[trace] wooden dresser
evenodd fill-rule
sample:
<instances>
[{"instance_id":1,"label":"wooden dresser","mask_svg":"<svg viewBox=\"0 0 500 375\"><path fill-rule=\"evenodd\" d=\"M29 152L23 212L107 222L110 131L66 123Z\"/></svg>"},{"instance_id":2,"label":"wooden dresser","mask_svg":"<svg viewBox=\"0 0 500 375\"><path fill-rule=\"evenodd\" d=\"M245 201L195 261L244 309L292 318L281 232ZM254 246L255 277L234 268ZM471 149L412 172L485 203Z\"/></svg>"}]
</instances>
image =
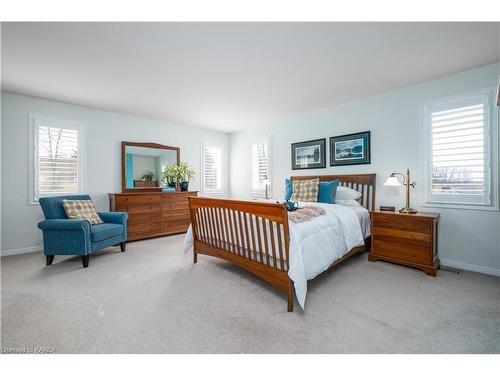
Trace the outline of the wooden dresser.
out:
<instances>
[{"instance_id":1,"label":"wooden dresser","mask_svg":"<svg viewBox=\"0 0 500 375\"><path fill-rule=\"evenodd\" d=\"M197 191L179 191L175 192L155 192L109 193L110 205L110 211L120 211L128 213L128 240L130 241L173 234L186 232L190 224L188 196L197 196Z\"/></svg>"},{"instance_id":2,"label":"wooden dresser","mask_svg":"<svg viewBox=\"0 0 500 375\"><path fill-rule=\"evenodd\" d=\"M372 244L370 253L368 259L372 261L380 260L384 260L409 266L421 269L427 274L435 277L439 266L437 243L437 227L439 214L422 212L415 214L404 214L392 212L387 212L371 211L372 235Z\"/></svg>"}]
</instances>

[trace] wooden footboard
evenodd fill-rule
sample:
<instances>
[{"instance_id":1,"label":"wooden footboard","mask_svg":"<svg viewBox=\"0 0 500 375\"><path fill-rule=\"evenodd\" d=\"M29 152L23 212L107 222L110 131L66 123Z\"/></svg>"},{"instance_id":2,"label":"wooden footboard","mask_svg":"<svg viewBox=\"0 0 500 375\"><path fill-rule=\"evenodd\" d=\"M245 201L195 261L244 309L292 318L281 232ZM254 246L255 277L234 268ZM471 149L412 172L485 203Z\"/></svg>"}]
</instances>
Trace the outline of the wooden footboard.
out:
<instances>
[{"instance_id":1,"label":"wooden footboard","mask_svg":"<svg viewBox=\"0 0 500 375\"><path fill-rule=\"evenodd\" d=\"M196 263L198 254L210 255L230 261L260 278L287 294L288 300L288 311L293 311L293 285L288 276L289 261L289 236L287 212L284 205L264 202L193 197L189 197L190 212L194 244L193 249L193 262Z\"/></svg>"}]
</instances>

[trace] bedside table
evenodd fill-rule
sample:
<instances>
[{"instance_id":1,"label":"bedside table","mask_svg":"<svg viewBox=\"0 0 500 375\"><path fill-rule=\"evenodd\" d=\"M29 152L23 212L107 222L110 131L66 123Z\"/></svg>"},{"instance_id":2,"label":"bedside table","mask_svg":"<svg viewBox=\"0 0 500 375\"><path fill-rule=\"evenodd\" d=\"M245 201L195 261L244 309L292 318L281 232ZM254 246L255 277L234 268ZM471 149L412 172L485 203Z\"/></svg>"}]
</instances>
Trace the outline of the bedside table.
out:
<instances>
[{"instance_id":1,"label":"bedside table","mask_svg":"<svg viewBox=\"0 0 500 375\"><path fill-rule=\"evenodd\" d=\"M370 261L382 260L422 269L427 275L436 276L437 271L439 264L437 245L437 226L439 214L434 213L420 212L416 214L405 214L394 212L371 211L372 239L371 251L368 257Z\"/></svg>"}]
</instances>

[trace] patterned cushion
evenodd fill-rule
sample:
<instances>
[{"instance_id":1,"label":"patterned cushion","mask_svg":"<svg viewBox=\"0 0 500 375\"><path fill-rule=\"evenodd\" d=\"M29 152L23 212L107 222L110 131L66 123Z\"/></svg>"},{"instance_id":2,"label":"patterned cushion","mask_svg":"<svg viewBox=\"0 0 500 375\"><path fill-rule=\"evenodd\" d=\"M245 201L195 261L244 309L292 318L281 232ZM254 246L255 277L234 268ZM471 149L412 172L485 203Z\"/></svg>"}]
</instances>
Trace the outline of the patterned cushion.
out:
<instances>
[{"instance_id":1,"label":"patterned cushion","mask_svg":"<svg viewBox=\"0 0 500 375\"><path fill-rule=\"evenodd\" d=\"M317 177L316 179L302 180L293 180L293 192L291 198L292 201L313 202L317 202L319 189L319 180Z\"/></svg>"},{"instance_id":2,"label":"patterned cushion","mask_svg":"<svg viewBox=\"0 0 500 375\"><path fill-rule=\"evenodd\" d=\"M101 218L100 218L95 209L94 203L90 200L69 200L63 199L62 203L67 216L70 219L75 219L88 220L91 225L104 223Z\"/></svg>"}]
</instances>

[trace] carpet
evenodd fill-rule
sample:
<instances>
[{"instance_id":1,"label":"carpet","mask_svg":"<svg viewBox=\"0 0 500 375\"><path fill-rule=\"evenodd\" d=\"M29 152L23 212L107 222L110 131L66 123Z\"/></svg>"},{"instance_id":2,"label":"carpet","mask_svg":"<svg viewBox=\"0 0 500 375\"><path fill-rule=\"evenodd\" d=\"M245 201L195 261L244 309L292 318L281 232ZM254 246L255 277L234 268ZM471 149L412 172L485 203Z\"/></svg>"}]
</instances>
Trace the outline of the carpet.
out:
<instances>
[{"instance_id":1,"label":"carpet","mask_svg":"<svg viewBox=\"0 0 500 375\"><path fill-rule=\"evenodd\" d=\"M89 268L83 270L80 257L56 256L53 265L46 267L43 254L35 253L1 258L1 345L3 349L50 347L57 353L500 353L500 278L464 271L440 270L436 278L427 276L421 271L384 262L368 263L366 254L359 254L309 282L305 311L295 303L293 314L286 311L286 296L246 272L224 261L200 255L197 264L192 264L192 254L182 252L183 235L127 243L127 252L121 253L118 247L109 248L91 256Z\"/></svg>"}]
</instances>

